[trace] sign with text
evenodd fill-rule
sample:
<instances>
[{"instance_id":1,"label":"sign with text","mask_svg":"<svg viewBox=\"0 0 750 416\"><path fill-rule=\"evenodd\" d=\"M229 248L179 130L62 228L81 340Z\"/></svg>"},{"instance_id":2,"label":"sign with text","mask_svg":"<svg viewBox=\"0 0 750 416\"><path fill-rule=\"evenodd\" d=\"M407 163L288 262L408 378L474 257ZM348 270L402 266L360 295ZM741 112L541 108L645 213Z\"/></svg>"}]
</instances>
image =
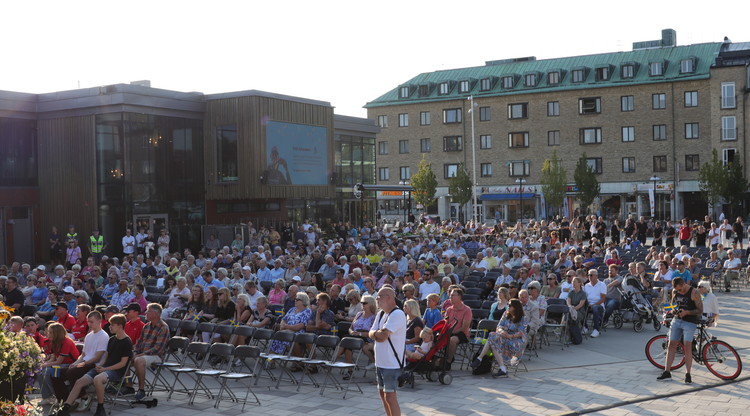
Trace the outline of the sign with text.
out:
<instances>
[{"instance_id":1,"label":"sign with text","mask_svg":"<svg viewBox=\"0 0 750 416\"><path fill-rule=\"evenodd\" d=\"M266 175L268 185L328 185L328 140L327 128L323 127L273 121L269 121L266 125L266 138L267 160Z\"/></svg>"}]
</instances>

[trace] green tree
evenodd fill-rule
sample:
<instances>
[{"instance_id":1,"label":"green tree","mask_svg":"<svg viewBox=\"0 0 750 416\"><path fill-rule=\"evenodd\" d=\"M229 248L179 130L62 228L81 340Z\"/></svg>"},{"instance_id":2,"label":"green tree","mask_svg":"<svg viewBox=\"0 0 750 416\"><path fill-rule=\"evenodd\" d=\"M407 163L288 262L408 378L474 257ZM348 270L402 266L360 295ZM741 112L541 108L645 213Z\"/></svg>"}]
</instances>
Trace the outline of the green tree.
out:
<instances>
[{"instance_id":1,"label":"green tree","mask_svg":"<svg viewBox=\"0 0 750 416\"><path fill-rule=\"evenodd\" d=\"M727 170L723 162L719 159L717 150L713 148L711 161L702 165L699 172L699 187L702 198L710 207L720 202L722 197L726 194L726 185L728 181Z\"/></svg>"},{"instance_id":2,"label":"green tree","mask_svg":"<svg viewBox=\"0 0 750 416\"><path fill-rule=\"evenodd\" d=\"M742 164L737 159L725 166L727 179L724 188L724 193L722 196L725 202L730 205L730 214L733 218L736 208L740 208L748 187L748 183L744 176Z\"/></svg>"},{"instance_id":3,"label":"green tree","mask_svg":"<svg viewBox=\"0 0 750 416\"><path fill-rule=\"evenodd\" d=\"M456 176L449 179L449 192L452 197L453 202L458 203L462 207L471 200L473 195L472 190L472 181L463 164L460 164L457 170Z\"/></svg>"},{"instance_id":4,"label":"green tree","mask_svg":"<svg viewBox=\"0 0 750 416\"><path fill-rule=\"evenodd\" d=\"M556 154L556 150L553 150L552 158L545 160L542 169L541 181L542 187L542 192L549 207L553 207L557 210L562 205L566 190L567 178L567 174Z\"/></svg>"},{"instance_id":5,"label":"green tree","mask_svg":"<svg viewBox=\"0 0 750 416\"><path fill-rule=\"evenodd\" d=\"M423 155L423 157L418 166L418 170L415 174L411 176L411 186L414 188L413 197L416 203L421 205L426 208L436 202L434 197L436 192L437 184L436 176L431 167L431 163L428 162Z\"/></svg>"},{"instance_id":6,"label":"green tree","mask_svg":"<svg viewBox=\"0 0 750 416\"><path fill-rule=\"evenodd\" d=\"M581 204L582 211L586 212L600 192L600 185L597 179L595 169L588 165L586 153L583 153L577 163L574 174L574 179L577 190L577 196Z\"/></svg>"}]
</instances>

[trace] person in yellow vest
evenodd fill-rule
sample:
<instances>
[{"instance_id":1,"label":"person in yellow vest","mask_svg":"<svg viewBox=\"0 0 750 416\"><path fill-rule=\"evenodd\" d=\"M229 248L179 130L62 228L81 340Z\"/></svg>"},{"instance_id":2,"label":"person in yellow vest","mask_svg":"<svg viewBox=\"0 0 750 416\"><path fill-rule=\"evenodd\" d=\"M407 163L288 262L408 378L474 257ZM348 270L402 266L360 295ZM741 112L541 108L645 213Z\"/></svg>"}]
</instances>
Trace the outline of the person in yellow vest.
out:
<instances>
[{"instance_id":1,"label":"person in yellow vest","mask_svg":"<svg viewBox=\"0 0 750 416\"><path fill-rule=\"evenodd\" d=\"M100 264L103 253L107 246L106 242L101 234L99 229L94 229L92 234L89 238L89 251L94 259L94 264L98 265Z\"/></svg>"},{"instance_id":2,"label":"person in yellow vest","mask_svg":"<svg viewBox=\"0 0 750 416\"><path fill-rule=\"evenodd\" d=\"M75 230L75 226L72 224L68 226L69 230L66 234L65 239L66 242L74 239L77 245L79 242L78 234Z\"/></svg>"}]
</instances>

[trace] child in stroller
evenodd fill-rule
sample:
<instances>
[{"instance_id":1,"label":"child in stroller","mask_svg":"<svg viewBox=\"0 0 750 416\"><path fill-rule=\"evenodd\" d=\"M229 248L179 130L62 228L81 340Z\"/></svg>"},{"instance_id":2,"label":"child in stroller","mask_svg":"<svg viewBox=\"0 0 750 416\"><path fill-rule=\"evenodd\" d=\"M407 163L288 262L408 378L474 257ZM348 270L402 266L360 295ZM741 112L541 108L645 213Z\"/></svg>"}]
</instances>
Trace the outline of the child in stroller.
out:
<instances>
[{"instance_id":1,"label":"child in stroller","mask_svg":"<svg viewBox=\"0 0 750 416\"><path fill-rule=\"evenodd\" d=\"M414 377L414 373L424 375L429 381L434 381L434 373L437 373L437 378L440 383L446 385L450 384L452 380L452 376L448 373L448 366L445 358L447 351L447 346L453 331L446 320L441 320L435 324L432 328L426 328L419 334L423 342L414 352L407 353L405 366L403 370L402 375L399 379L399 385L410 384L413 388L415 384ZM431 339L432 343L428 343L428 339Z\"/></svg>"},{"instance_id":2,"label":"child in stroller","mask_svg":"<svg viewBox=\"0 0 750 416\"><path fill-rule=\"evenodd\" d=\"M620 289L618 288L622 298L620 309L613 314L613 323L616 328L621 328L625 321L633 322L635 331L639 333L642 329L644 321L653 323L654 329L658 331L661 327L661 321L656 318L657 312L653 305L645 296L645 290L637 276L629 275L625 277Z\"/></svg>"},{"instance_id":3,"label":"child in stroller","mask_svg":"<svg viewBox=\"0 0 750 416\"><path fill-rule=\"evenodd\" d=\"M415 351L411 352L407 350L406 355L407 360L418 360L422 358L431 350L433 343L434 336L431 328L424 328L420 333L420 337L422 341L421 345L415 347Z\"/></svg>"}]
</instances>

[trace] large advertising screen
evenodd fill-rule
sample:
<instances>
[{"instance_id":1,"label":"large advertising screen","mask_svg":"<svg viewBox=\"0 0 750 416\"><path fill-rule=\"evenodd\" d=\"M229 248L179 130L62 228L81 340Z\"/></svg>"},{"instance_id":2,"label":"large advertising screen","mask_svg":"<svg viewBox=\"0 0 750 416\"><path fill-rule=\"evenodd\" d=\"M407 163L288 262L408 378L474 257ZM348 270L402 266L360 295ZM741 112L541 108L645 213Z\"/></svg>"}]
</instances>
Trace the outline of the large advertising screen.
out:
<instances>
[{"instance_id":1,"label":"large advertising screen","mask_svg":"<svg viewBox=\"0 0 750 416\"><path fill-rule=\"evenodd\" d=\"M327 128L323 127L273 121L269 121L266 125L267 175L267 185L328 185L328 151Z\"/></svg>"}]
</instances>

